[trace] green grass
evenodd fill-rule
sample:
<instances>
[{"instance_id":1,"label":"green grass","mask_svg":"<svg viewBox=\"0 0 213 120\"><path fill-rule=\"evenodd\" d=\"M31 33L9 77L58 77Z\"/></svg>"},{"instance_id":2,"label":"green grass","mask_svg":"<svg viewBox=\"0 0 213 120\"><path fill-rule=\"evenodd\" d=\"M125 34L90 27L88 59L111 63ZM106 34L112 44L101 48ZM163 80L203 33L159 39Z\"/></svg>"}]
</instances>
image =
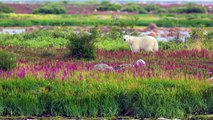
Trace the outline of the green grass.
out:
<instances>
[{"instance_id":1,"label":"green grass","mask_svg":"<svg viewBox=\"0 0 213 120\"><path fill-rule=\"evenodd\" d=\"M36 31L29 33L24 33L20 34L10 35L1 34L0 37L0 45L5 46L20 46L30 48L41 48L45 47L45 48L49 47L60 48L65 48L69 42L70 33L72 33L72 29L69 27L66 27L62 28L56 28L52 30L44 30ZM130 50L129 45L122 40L122 35L118 34L119 29L117 30L111 30L110 34L104 34L104 36L98 36L97 41L96 39L95 46L99 49L101 49L109 51L116 50ZM213 44L212 40L211 35L202 37L206 39L205 40L200 42L202 43L197 45L193 42L191 44L190 42L182 43L178 43L174 41L166 42L159 42L159 46L160 50L174 50L189 49L196 48L197 46L204 49L213 50ZM102 32L98 33L100 35L105 32ZM198 34L200 33L195 33Z\"/></svg>"},{"instance_id":2,"label":"green grass","mask_svg":"<svg viewBox=\"0 0 213 120\"><path fill-rule=\"evenodd\" d=\"M0 80L0 89L1 99L0 110L0 114L3 115L21 116L23 115L27 116L47 114L54 116L61 115L61 116L82 117L98 117L120 116L149 117L158 117L162 116L171 118L178 117L182 117L187 114L210 112L212 112L213 91L213 87L205 82L178 80L169 80L145 79L125 79L121 81L113 79L109 79L105 78L101 81L92 80L88 78L81 81L74 81L70 80L66 81L60 81L54 80L50 81L46 80L37 80L33 78L26 78L28 79L4 80Z\"/></svg>"},{"instance_id":3,"label":"green grass","mask_svg":"<svg viewBox=\"0 0 213 120\"><path fill-rule=\"evenodd\" d=\"M116 19L111 15L38 15L12 14L1 14L0 25L5 27L8 26L31 26L35 25L56 26L80 26L84 25L88 26L95 25L110 25L112 24L122 26L120 25L129 26L146 26L151 23L154 23L161 27L191 27L204 26L209 27L213 26L212 19L211 15L205 14L192 14L195 16L193 16L186 14L162 14L158 15L154 14L134 15L122 15L118 18L120 19Z\"/></svg>"},{"instance_id":4,"label":"green grass","mask_svg":"<svg viewBox=\"0 0 213 120\"><path fill-rule=\"evenodd\" d=\"M120 38L116 39L112 39L108 38L110 39L101 39L97 42L95 43L97 44L95 44L97 48L109 51L118 50L130 50L130 49L127 43L126 43Z\"/></svg>"}]
</instances>

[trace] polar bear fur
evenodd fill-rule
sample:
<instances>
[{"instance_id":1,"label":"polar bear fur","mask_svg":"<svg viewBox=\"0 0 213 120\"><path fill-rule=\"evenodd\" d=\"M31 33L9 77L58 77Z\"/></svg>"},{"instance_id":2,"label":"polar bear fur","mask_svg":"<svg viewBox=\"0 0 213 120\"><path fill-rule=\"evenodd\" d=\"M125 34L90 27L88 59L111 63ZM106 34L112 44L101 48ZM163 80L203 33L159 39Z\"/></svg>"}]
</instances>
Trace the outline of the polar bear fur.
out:
<instances>
[{"instance_id":1,"label":"polar bear fur","mask_svg":"<svg viewBox=\"0 0 213 120\"><path fill-rule=\"evenodd\" d=\"M139 52L140 50L151 51L158 51L158 43L156 39L154 37L150 36L137 37L135 36L124 35L123 38L123 40L129 44L132 52Z\"/></svg>"}]
</instances>

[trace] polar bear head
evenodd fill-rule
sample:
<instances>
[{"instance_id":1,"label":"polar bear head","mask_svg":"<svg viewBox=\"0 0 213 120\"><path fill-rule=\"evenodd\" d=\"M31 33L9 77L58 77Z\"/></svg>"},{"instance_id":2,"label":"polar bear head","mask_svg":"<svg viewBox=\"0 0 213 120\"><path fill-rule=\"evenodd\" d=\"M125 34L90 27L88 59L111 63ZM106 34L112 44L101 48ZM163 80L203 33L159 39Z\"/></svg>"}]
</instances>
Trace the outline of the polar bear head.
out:
<instances>
[{"instance_id":1,"label":"polar bear head","mask_svg":"<svg viewBox=\"0 0 213 120\"><path fill-rule=\"evenodd\" d=\"M123 39L125 42L129 42L130 35L129 37L129 35L125 35L124 34Z\"/></svg>"},{"instance_id":2,"label":"polar bear head","mask_svg":"<svg viewBox=\"0 0 213 120\"><path fill-rule=\"evenodd\" d=\"M133 43L133 41L132 36L128 35L124 35L123 38L124 42L126 42L130 45L134 44Z\"/></svg>"}]
</instances>

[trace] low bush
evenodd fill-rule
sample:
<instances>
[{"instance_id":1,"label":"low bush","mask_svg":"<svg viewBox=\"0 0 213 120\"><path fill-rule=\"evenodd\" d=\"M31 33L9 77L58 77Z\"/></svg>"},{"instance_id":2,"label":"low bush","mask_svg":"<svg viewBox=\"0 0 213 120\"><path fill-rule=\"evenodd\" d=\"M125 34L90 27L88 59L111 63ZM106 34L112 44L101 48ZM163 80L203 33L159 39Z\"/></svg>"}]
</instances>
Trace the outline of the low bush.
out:
<instances>
[{"instance_id":1,"label":"low bush","mask_svg":"<svg viewBox=\"0 0 213 120\"><path fill-rule=\"evenodd\" d=\"M119 4L115 4L105 1L101 3L96 9L99 11L117 11L121 9L121 5Z\"/></svg>"},{"instance_id":2,"label":"low bush","mask_svg":"<svg viewBox=\"0 0 213 120\"><path fill-rule=\"evenodd\" d=\"M0 4L0 14L1 12L4 13L12 13L13 12L12 8L8 7L8 6L1 3Z\"/></svg>"},{"instance_id":3,"label":"low bush","mask_svg":"<svg viewBox=\"0 0 213 120\"><path fill-rule=\"evenodd\" d=\"M146 6L145 5L145 9L149 12L153 12L161 8L155 4L150 4Z\"/></svg>"},{"instance_id":4,"label":"low bush","mask_svg":"<svg viewBox=\"0 0 213 120\"><path fill-rule=\"evenodd\" d=\"M43 6L35 9L33 10L33 14L65 14L66 12L66 10L64 6L59 4L49 4L51 5L47 4Z\"/></svg>"},{"instance_id":5,"label":"low bush","mask_svg":"<svg viewBox=\"0 0 213 120\"><path fill-rule=\"evenodd\" d=\"M193 48L201 49L203 48L211 50L213 49L213 44L212 31L209 29L204 27L200 27L198 28L193 28L190 36L191 36L189 40L187 41L191 44L190 47Z\"/></svg>"},{"instance_id":6,"label":"low bush","mask_svg":"<svg viewBox=\"0 0 213 120\"><path fill-rule=\"evenodd\" d=\"M155 14L162 14L160 13L164 14L168 13L168 10L164 8L160 8L152 12Z\"/></svg>"},{"instance_id":7,"label":"low bush","mask_svg":"<svg viewBox=\"0 0 213 120\"><path fill-rule=\"evenodd\" d=\"M138 14L147 14L147 10L143 8L140 8L138 12L140 13Z\"/></svg>"},{"instance_id":8,"label":"low bush","mask_svg":"<svg viewBox=\"0 0 213 120\"><path fill-rule=\"evenodd\" d=\"M122 8L122 11L129 12L135 12L139 11L140 7L138 6L124 6L126 7Z\"/></svg>"},{"instance_id":9,"label":"low bush","mask_svg":"<svg viewBox=\"0 0 213 120\"><path fill-rule=\"evenodd\" d=\"M187 5L183 7L174 7L169 10L170 12L175 13L206 13L207 11L205 7L204 9L204 7L192 4L188 4L190 5Z\"/></svg>"},{"instance_id":10,"label":"low bush","mask_svg":"<svg viewBox=\"0 0 213 120\"><path fill-rule=\"evenodd\" d=\"M6 71L16 67L16 58L14 54L4 51L0 51L0 69Z\"/></svg>"},{"instance_id":11,"label":"low bush","mask_svg":"<svg viewBox=\"0 0 213 120\"><path fill-rule=\"evenodd\" d=\"M147 11L141 6L133 4L127 4L126 6L122 7L121 11L130 12L137 12L143 14L147 13Z\"/></svg>"},{"instance_id":12,"label":"low bush","mask_svg":"<svg viewBox=\"0 0 213 120\"><path fill-rule=\"evenodd\" d=\"M162 50L179 50L188 49L190 44L189 43L175 42L173 39L172 41L164 42L160 41L159 44L159 49Z\"/></svg>"},{"instance_id":13,"label":"low bush","mask_svg":"<svg viewBox=\"0 0 213 120\"><path fill-rule=\"evenodd\" d=\"M75 33L71 34L70 39L69 37L69 42L67 46L67 48L68 48L70 52L70 56L73 58L80 59L89 59L87 60L95 59L95 54L96 50L95 45L95 40L97 35L94 33L90 34L88 33L83 32L79 33Z\"/></svg>"}]
</instances>

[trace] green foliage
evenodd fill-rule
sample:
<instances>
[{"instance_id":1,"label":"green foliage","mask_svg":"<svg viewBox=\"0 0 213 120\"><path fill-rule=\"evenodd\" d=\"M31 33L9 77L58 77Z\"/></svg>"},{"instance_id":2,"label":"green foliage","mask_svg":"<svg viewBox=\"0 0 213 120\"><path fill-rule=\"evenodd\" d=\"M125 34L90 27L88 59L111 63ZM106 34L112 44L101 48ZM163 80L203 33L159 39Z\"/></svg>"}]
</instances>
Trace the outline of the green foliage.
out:
<instances>
[{"instance_id":1,"label":"green foliage","mask_svg":"<svg viewBox=\"0 0 213 120\"><path fill-rule=\"evenodd\" d=\"M34 31L30 33L24 33L20 34L8 35L1 34L0 41L0 45L4 45L8 46L9 45L16 46L31 47L48 47L53 46L58 48L66 46L69 40L68 39L71 30L69 29L54 29L52 30L44 30Z\"/></svg>"},{"instance_id":2,"label":"green foliage","mask_svg":"<svg viewBox=\"0 0 213 120\"><path fill-rule=\"evenodd\" d=\"M162 50L179 50L188 49L190 44L189 43L177 42L173 40L172 41L164 42L160 42L162 41L158 42L159 46L159 49Z\"/></svg>"},{"instance_id":3,"label":"green foliage","mask_svg":"<svg viewBox=\"0 0 213 120\"><path fill-rule=\"evenodd\" d=\"M11 8L1 3L0 4L0 14L1 12L4 13L12 13L13 11Z\"/></svg>"},{"instance_id":4,"label":"green foliage","mask_svg":"<svg viewBox=\"0 0 213 120\"><path fill-rule=\"evenodd\" d=\"M34 26L32 25L41 26L88 26L101 25L105 26L109 25L124 26L132 26L134 22L134 26L146 26L150 24L150 23L154 23L161 27L197 27L202 25L208 27L209 27L213 26L213 21L212 23L211 17L206 14L197 14L192 16L199 16L200 19L196 19L198 17L194 17L195 19L192 19L191 19L187 17L192 17L191 15L181 14L173 14L175 15L169 14L163 14L159 15L151 14L153 15L148 14L144 14L132 15L119 15L119 18L111 17L110 16L112 15L104 15L104 18L100 19L97 19L98 15L67 15L27 15L7 14L2 14L1 16L0 25L5 27L8 26Z\"/></svg>"},{"instance_id":5,"label":"green foliage","mask_svg":"<svg viewBox=\"0 0 213 120\"><path fill-rule=\"evenodd\" d=\"M140 13L138 14L147 14L147 10L143 8L140 8L138 12Z\"/></svg>"},{"instance_id":6,"label":"green foliage","mask_svg":"<svg viewBox=\"0 0 213 120\"><path fill-rule=\"evenodd\" d=\"M170 12L175 13L206 13L207 12L206 8L198 5L193 4L189 4L183 7L174 7L169 10Z\"/></svg>"},{"instance_id":7,"label":"green foliage","mask_svg":"<svg viewBox=\"0 0 213 120\"><path fill-rule=\"evenodd\" d=\"M200 28L192 28L192 30L190 34L190 38L186 39L186 42L180 42L176 40L174 40L167 42L159 42L159 48L162 50L175 50L192 49L197 49L199 50L204 49L213 50L213 40L211 36L212 32L208 28L202 27L198 27Z\"/></svg>"},{"instance_id":8,"label":"green foliage","mask_svg":"<svg viewBox=\"0 0 213 120\"><path fill-rule=\"evenodd\" d=\"M110 38L106 38L104 39L98 38L98 42L95 43L95 45L97 48L109 51L120 50L130 50L129 45L123 41L121 37L120 38L114 39Z\"/></svg>"},{"instance_id":9,"label":"green foliage","mask_svg":"<svg viewBox=\"0 0 213 120\"><path fill-rule=\"evenodd\" d=\"M68 48L70 52L70 56L77 59L86 59L90 60L91 59L95 59L95 51L96 53L95 44L94 45L95 41L97 35L95 31L93 29L93 33L95 34L91 34L91 35L87 33L83 32L82 32L78 34L77 33L75 34L71 34L70 38L69 39L70 42L68 43L67 48Z\"/></svg>"},{"instance_id":10,"label":"green foliage","mask_svg":"<svg viewBox=\"0 0 213 120\"><path fill-rule=\"evenodd\" d=\"M205 32L207 32L207 29L203 27L198 27L200 28L192 28L191 37L191 42L195 42L198 41L203 42L203 41L205 38Z\"/></svg>"},{"instance_id":11,"label":"green foliage","mask_svg":"<svg viewBox=\"0 0 213 120\"><path fill-rule=\"evenodd\" d=\"M101 3L96 9L99 11L117 11L121 9L121 5L119 4L114 4L107 1L105 1Z\"/></svg>"},{"instance_id":12,"label":"green foliage","mask_svg":"<svg viewBox=\"0 0 213 120\"><path fill-rule=\"evenodd\" d=\"M0 89L1 99L3 102L0 107L4 108L1 114L5 116L10 115L17 116L39 116L44 114L44 113L52 116L56 116L87 117L98 117L121 116L131 116L137 118L153 118L163 116L169 118L180 118L187 114L200 113L208 113L212 112L213 91L212 86L206 83L197 82L192 80L188 81L180 80L164 80L146 79L148 80L136 79L122 80L122 81L105 78L100 82L95 80L85 79L86 80L72 82L68 81L63 82L59 81L38 80L31 78L26 79L6 80L0 80Z\"/></svg>"},{"instance_id":13,"label":"green foliage","mask_svg":"<svg viewBox=\"0 0 213 120\"><path fill-rule=\"evenodd\" d=\"M105 38L109 38L114 39L121 38L122 36L122 32L120 28L116 26L111 26L110 29L109 33L105 35Z\"/></svg>"},{"instance_id":14,"label":"green foliage","mask_svg":"<svg viewBox=\"0 0 213 120\"><path fill-rule=\"evenodd\" d=\"M155 4L150 4L146 6L145 7L145 8L148 12L155 11L161 8Z\"/></svg>"},{"instance_id":15,"label":"green foliage","mask_svg":"<svg viewBox=\"0 0 213 120\"><path fill-rule=\"evenodd\" d=\"M181 20L165 19L161 19L163 20L159 20L154 22L157 26L162 27L194 27L203 26L207 27L208 26L213 26L213 22L209 22L212 20L196 20L198 19L190 20Z\"/></svg>"},{"instance_id":16,"label":"green foliage","mask_svg":"<svg viewBox=\"0 0 213 120\"><path fill-rule=\"evenodd\" d=\"M124 7L121 9L122 11L131 12L137 12L141 14L144 14L148 12L145 10L145 9L138 5L132 4L128 4L128 5Z\"/></svg>"},{"instance_id":17,"label":"green foliage","mask_svg":"<svg viewBox=\"0 0 213 120\"><path fill-rule=\"evenodd\" d=\"M191 34L191 38L187 41L191 43L191 48L197 48L199 49L203 48L211 50L213 49L213 44L212 31L209 29L204 27L201 27L197 28L193 28Z\"/></svg>"},{"instance_id":18,"label":"green foliage","mask_svg":"<svg viewBox=\"0 0 213 120\"><path fill-rule=\"evenodd\" d=\"M65 14L66 12L66 10L64 6L60 4L46 4L44 5L39 8L37 8L33 10L33 14Z\"/></svg>"},{"instance_id":19,"label":"green foliage","mask_svg":"<svg viewBox=\"0 0 213 120\"><path fill-rule=\"evenodd\" d=\"M9 70L16 67L16 58L14 54L6 52L7 51L0 51L0 69L4 70L5 71Z\"/></svg>"},{"instance_id":20,"label":"green foliage","mask_svg":"<svg viewBox=\"0 0 213 120\"><path fill-rule=\"evenodd\" d=\"M44 30L36 31L28 33L9 35L3 35L5 34L0 35L0 45L7 46L20 46L25 47L40 48L44 47L49 49L42 49L39 54L41 56L50 57L55 55L55 51L54 51L50 48L65 48L69 43L70 39L70 35L72 35L72 29L67 28L61 29L63 28L57 28L59 29L48 30ZM191 47L195 47L196 40L197 41L201 42L196 46L200 45L200 48L211 50L213 49L213 41L212 32L205 28L198 28L192 30L191 37L189 40L188 38L186 43L178 42L175 41L175 40L167 42L159 42L159 46L160 50L173 50L190 49ZM122 26L120 27L114 26L110 26L109 29L110 31L107 33L101 32L94 29L90 31L94 37L95 38L94 43L96 48L107 50L130 50L128 44L124 42L123 43L122 36L127 33L122 33ZM138 36L137 32L134 32L134 35ZM77 40L78 37L75 36Z\"/></svg>"},{"instance_id":21,"label":"green foliage","mask_svg":"<svg viewBox=\"0 0 213 120\"><path fill-rule=\"evenodd\" d=\"M155 9L154 14L159 14L164 13L164 14L168 13L168 10L164 8L160 8L156 10Z\"/></svg>"}]
</instances>

